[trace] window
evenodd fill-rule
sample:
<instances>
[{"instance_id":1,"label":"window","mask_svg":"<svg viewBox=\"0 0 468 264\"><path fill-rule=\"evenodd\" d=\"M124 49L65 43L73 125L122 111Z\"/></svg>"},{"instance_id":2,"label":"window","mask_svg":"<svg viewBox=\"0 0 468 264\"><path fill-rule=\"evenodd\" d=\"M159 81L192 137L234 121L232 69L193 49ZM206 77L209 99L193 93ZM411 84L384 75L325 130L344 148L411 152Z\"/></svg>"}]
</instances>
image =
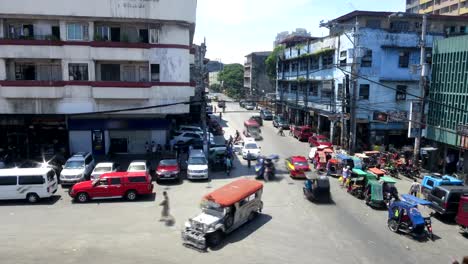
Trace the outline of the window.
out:
<instances>
[{"instance_id":1,"label":"window","mask_svg":"<svg viewBox=\"0 0 468 264\"><path fill-rule=\"evenodd\" d=\"M369 95L370 85L368 84L361 84L359 88L359 99L362 100L367 100L369 99Z\"/></svg>"},{"instance_id":2,"label":"window","mask_svg":"<svg viewBox=\"0 0 468 264\"><path fill-rule=\"evenodd\" d=\"M466 30L466 26L460 26L460 33L467 33ZM466 3L468 3L467 1Z\"/></svg>"},{"instance_id":3,"label":"window","mask_svg":"<svg viewBox=\"0 0 468 264\"><path fill-rule=\"evenodd\" d=\"M151 81L155 82L159 82L160 80L160 65L158 64L151 64Z\"/></svg>"},{"instance_id":4,"label":"window","mask_svg":"<svg viewBox=\"0 0 468 264\"><path fill-rule=\"evenodd\" d=\"M313 70L318 70L320 68L319 63L319 57L315 56L311 58L310 61L310 69Z\"/></svg>"},{"instance_id":5,"label":"window","mask_svg":"<svg viewBox=\"0 0 468 264\"><path fill-rule=\"evenodd\" d=\"M361 67L371 67L372 65L372 50L366 50L364 56L362 58L361 63Z\"/></svg>"},{"instance_id":6,"label":"window","mask_svg":"<svg viewBox=\"0 0 468 264\"><path fill-rule=\"evenodd\" d=\"M85 164L87 165L91 163L93 159L92 156L88 156L85 160Z\"/></svg>"},{"instance_id":7,"label":"window","mask_svg":"<svg viewBox=\"0 0 468 264\"><path fill-rule=\"evenodd\" d=\"M307 60L302 60L300 63L300 71L302 72L307 71L308 67L308 65Z\"/></svg>"},{"instance_id":8,"label":"window","mask_svg":"<svg viewBox=\"0 0 468 264\"><path fill-rule=\"evenodd\" d=\"M107 26L97 26L96 29L95 35L95 39L93 40L100 41L108 41L111 39L110 36L110 28Z\"/></svg>"},{"instance_id":9,"label":"window","mask_svg":"<svg viewBox=\"0 0 468 264\"><path fill-rule=\"evenodd\" d=\"M0 179L0 186L11 185L16 185L17 183L17 177L15 176L1 176Z\"/></svg>"},{"instance_id":10,"label":"window","mask_svg":"<svg viewBox=\"0 0 468 264\"><path fill-rule=\"evenodd\" d=\"M292 65L292 72L295 73L297 71L298 67L298 63L297 62L293 62Z\"/></svg>"},{"instance_id":11,"label":"window","mask_svg":"<svg viewBox=\"0 0 468 264\"><path fill-rule=\"evenodd\" d=\"M88 64L80 64L72 63L68 65L69 67L69 80L85 80L85 81L89 80L88 77Z\"/></svg>"},{"instance_id":12,"label":"window","mask_svg":"<svg viewBox=\"0 0 468 264\"><path fill-rule=\"evenodd\" d=\"M318 86L319 86L318 82L315 82L311 83L309 94L310 92L311 96L318 96L318 88L319 90Z\"/></svg>"},{"instance_id":13,"label":"window","mask_svg":"<svg viewBox=\"0 0 468 264\"><path fill-rule=\"evenodd\" d=\"M294 83L292 84L291 85L291 93L296 93L298 90L298 85Z\"/></svg>"},{"instance_id":14,"label":"window","mask_svg":"<svg viewBox=\"0 0 468 264\"><path fill-rule=\"evenodd\" d=\"M101 186L107 186L108 184L108 179L106 178L102 179L99 179L98 185Z\"/></svg>"},{"instance_id":15,"label":"window","mask_svg":"<svg viewBox=\"0 0 468 264\"><path fill-rule=\"evenodd\" d=\"M377 29L381 28L381 21L377 19L370 19L366 21L366 26L369 28Z\"/></svg>"},{"instance_id":16,"label":"window","mask_svg":"<svg viewBox=\"0 0 468 264\"><path fill-rule=\"evenodd\" d=\"M397 85L396 90L396 100L399 101L406 100L407 86L405 85Z\"/></svg>"},{"instance_id":17,"label":"window","mask_svg":"<svg viewBox=\"0 0 468 264\"><path fill-rule=\"evenodd\" d=\"M327 53L322 56L322 61L323 67L329 67L333 65L333 53Z\"/></svg>"},{"instance_id":18,"label":"window","mask_svg":"<svg viewBox=\"0 0 468 264\"><path fill-rule=\"evenodd\" d=\"M150 36L149 41L151 43L159 43L159 29L151 28L149 31L149 38Z\"/></svg>"},{"instance_id":19,"label":"window","mask_svg":"<svg viewBox=\"0 0 468 264\"><path fill-rule=\"evenodd\" d=\"M15 64L15 80L36 80L36 66L33 64Z\"/></svg>"},{"instance_id":20,"label":"window","mask_svg":"<svg viewBox=\"0 0 468 264\"><path fill-rule=\"evenodd\" d=\"M330 90L321 90L321 97L324 98L330 98L332 95L332 91Z\"/></svg>"},{"instance_id":21,"label":"window","mask_svg":"<svg viewBox=\"0 0 468 264\"><path fill-rule=\"evenodd\" d=\"M390 23L390 29L394 31L400 31L404 32L409 31L409 22L405 21L394 21Z\"/></svg>"},{"instance_id":22,"label":"window","mask_svg":"<svg viewBox=\"0 0 468 264\"><path fill-rule=\"evenodd\" d=\"M136 81L136 77L135 66L133 65L126 65L124 66L123 67L123 73L122 80L125 81L130 82L134 82Z\"/></svg>"},{"instance_id":23,"label":"window","mask_svg":"<svg viewBox=\"0 0 468 264\"><path fill-rule=\"evenodd\" d=\"M444 200L447 193L446 192L446 191L439 188L435 188L434 190L433 188L432 194L436 197L440 199Z\"/></svg>"},{"instance_id":24,"label":"window","mask_svg":"<svg viewBox=\"0 0 468 264\"><path fill-rule=\"evenodd\" d=\"M430 180L428 180L426 184L429 186L433 187L434 185L434 181Z\"/></svg>"},{"instance_id":25,"label":"window","mask_svg":"<svg viewBox=\"0 0 468 264\"><path fill-rule=\"evenodd\" d=\"M18 178L19 185L41 185L45 183L45 181L43 177L41 176L19 176Z\"/></svg>"},{"instance_id":26,"label":"window","mask_svg":"<svg viewBox=\"0 0 468 264\"><path fill-rule=\"evenodd\" d=\"M110 178L110 184L113 185L120 185L121 183L121 178Z\"/></svg>"},{"instance_id":27,"label":"window","mask_svg":"<svg viewBox=\"0 0 468 264\"><path fill-rule=\"evenodd\" d=\"M346 58L347 54L347 53L346 49L345 51L341 51L340 54L340 58Z\"/></svg>"},{"instance_id":28,"label":"window","mask_svg":"<svg viewBox=\"0 0 468 264\"><path fill-rule=\"evenodd\" d=\"M342 100L343 98L343 84L339 83L341 84L338 84L337 97L338 100Z\"/></svg>"},{"instance_id":29,"label":"window","mask_svg":"<svg viewBox=\"0 0 468 264\"><path fill-rule=\"evenodd\" d=\"M54 180L55 176L56 176L54 171L52 170L47 173L47 178L49 182Z\"/></svg>"},{"instance_id":30,"label":"window","mask_svg":"<svg viewBox=\"0 0 468 264\"><path fill-rule=\"evenodd\" d=\"M139 41L143 43L149 43L149 33L148 29L139 29Z\"/></svg>"},{"instance_id":31,"label":"window","mask_svg":"<svg viewBox=\"0 0 468 264\"><path fill-rule=\"evenodd\" d=\"M67 39L70 40L88 40L88 26L83 24L67 24Z\"/></svg>"},{"instance_id":32,"label":"window","mask_svg":"<svg viewBox=\"0 0 468 264\"><path fill-rule=\"evenodd\" d=\"M399 55L399 67L402 68L407 68L409 67L409 63L410 53L409 51L401 51Z\"/></svg>"},{"instance_id":33,"label":"window","mask_svg":"<svg viewBox=\"0 0 468 264\"><path fill-rule=\"evenodd\" d=\"M129 182L134 183L139 183L148 181L146 179L146 177L142 176L138 177L130 177L128 178Z\"/></svg>"},{"instance_id":34,"label":"window","mask_svg":"<svg viewBox=\"0 0 468 264\"><path fill-rule=\"evenodd\" d=\"M101 80L104 81L120 81L120 65L118 64L102 64L100 65L101 71Z\"/></svg>"}]
</instances>

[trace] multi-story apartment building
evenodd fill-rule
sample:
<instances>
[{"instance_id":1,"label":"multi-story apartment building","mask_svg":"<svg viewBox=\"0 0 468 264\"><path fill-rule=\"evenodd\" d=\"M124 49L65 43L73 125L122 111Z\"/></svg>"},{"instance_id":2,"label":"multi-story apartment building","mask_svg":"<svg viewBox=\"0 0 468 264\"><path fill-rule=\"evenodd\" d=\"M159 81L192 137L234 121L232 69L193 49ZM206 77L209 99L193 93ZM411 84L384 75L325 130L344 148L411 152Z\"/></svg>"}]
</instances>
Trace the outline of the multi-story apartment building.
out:
<instances>
[{"instance_id":1,"label":"multi-story apartment building","mask_svg":"<svg viewBox=\"0 0 468 264\"><path fill-rule=\"evenodd\" d=\"M319 133L329 134L336 144L349 135L341 131L350 131L348 125L343 126L343 122L350 124L346 120L350 111L343 106L343 98L353 98L353 87L347 94L345 78L347 74L356 85L356 117L358 146L367 147L371 144L389 144L400 145L412 143L407 140L408 114L411 100L416 98L411 95L419 95L419 72L416 67L420 62L420 40L422 19L420 15L400 13L355 11L326 23L330 30L329 36L301 41L294 39L285 43L278 69L278 84L277 89L278 111L283 113L292 123L312 125ZM427 63L431 59L430 55L433 41L444 37L447 28L454 28L458 30L468 22L468 18L463 17L441 16L430 15L428 21L428 32L425 45L427 49ZM359 30L357 35L354 30L357 20Z\"/></svg>"},{"instance_id":2,"label":"multi-story apartment building","mask_svg":"<svg viewBox=\"0 0 468 264\"><path fill-rule=\"evenodd\" d=\"M406 0L406 12L410 13L423 14L448 15L456 16L463 15L468 15L468 0Z\"/></svg>"},{"instance_id":3,"label":"multi-story apartment building","mask_svg":"<svg viewBox=\"0 0 468 264\"><path fill-rule=\"evenodd\" d=\"M167 104L188 102L194 94L194 88L190 81L190 64L195 61L191 49L195 26L196 0L83 0L79 1L65 0L44 0L39 3L32 0L14 1L0 0L0 147L17 146L18 153L32 155L42 148L63 147L71 152L82 151L91 151L96 154L103 154L108 152L143 153L145 141L166 144L168 131L172 118L189 113L189 104L179 104L166 107L150 108L145 107ZM145 108L135 111L96 113L131 108Z\"/></svg>"},{"instance_id":4,"label":"multi-story apartment building","mask_svg":"<svg viewBox=\"0 0 468 264\"><path fill-rule=\"evenodd\" d=\"M263 96L269 93L274 93L275 89L273 83L268 76L266 72L266 66L265 61L272 52L253 52L245 56L246 57L244 65L244 94L247 96Z\"/></svg>"},{"instance_id":5,"label":"multi-story apartment building","mask_svg":"<svg viewBox=\"0 0 468 264\"><path fill-rule=\"evenodd\" d=\"M429 102L427 122L427 138L438 143L439 156L447 162L446 156L452 161L452 166L456 165L459 159L464 160L465 175L468 175L468 91L467 74L466 70L468 67L468 35L436 41L434 44L432 75L431 85L429 91Z\"/></svg>"}]
</instances>

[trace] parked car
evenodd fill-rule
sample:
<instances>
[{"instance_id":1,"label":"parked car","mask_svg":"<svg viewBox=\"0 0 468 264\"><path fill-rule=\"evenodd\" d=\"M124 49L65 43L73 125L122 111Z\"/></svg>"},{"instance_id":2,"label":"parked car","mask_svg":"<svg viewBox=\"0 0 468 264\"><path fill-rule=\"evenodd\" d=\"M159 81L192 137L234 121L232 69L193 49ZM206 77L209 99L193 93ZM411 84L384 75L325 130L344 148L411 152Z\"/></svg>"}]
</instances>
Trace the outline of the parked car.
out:
<instances>
[{"instance_id":1,"label":"parked car","mask_svg":"<svg viewBox=\"0 0 468 264\"><path fill-rule=\"evenodd\" d=\"M61 172L64 164L60 159L52 158L51 159L43 161L29 160L24 161L20 164L15 167L18 168L49 168L53 169L56 175L60 175Z\"/></svg>"},{"instance_id":2,"label":"parked car","mask_svg":"<svg viewBox=\"0 0 468 264\"><path fill-rule=\"evenodd\" d=\"M244 105L245 109L248 110L254 110L256 106L257 105L253 102L246 102Z\"/></svg>"},{"instance_id":3,"label":"parked car","mask_svg":"<svg viewBox=\"0 0 468 264\"><path fill-rule=\"evenodd\" d=\"M166 159L160 161L156 169L156 181L158 182L166 180L176 180L180 181L181 180L180 173L180 168L178 163L176 159Z\"/></svg>"},{"instance_id":4,"label":"parked car","mask_svg":"<svg viewBox=\"0 0 468 264\"><path fill-rule=\"evenodd\" d=\"M194 139L198 139L203 140L203 136L201 134L194 132L183 132L179 133L176 133L176 135L171 141L171 145L180 144L188 142L190 140Z\"/></svg>"},{"instance_id":5,"label":"parked car","mask_svg":"<svg viewBox=\"0 0 468 264\"><path fill-rule=\"evenodd\" d=\"M427 198L428 194L432 191L432 189L438 186L450 186L448 185L462 186L464 185L463 181L451 176L447 175L442 176L440 175L425 175L421 183L421 191L423 195L423 196Z\"/></svg>"},{"instance_id":6,"label":"parked car","mask_svg":"<svg viewBox=\"0 0 468 264\"><path fill-rule=\"evenodd\" d=\"M217 108L222 108L226 107L226 102L224 101L218 101L217 106L219 107Z\"/></svg>"},{"instance_id":7,"label":"parked car","mask_svg":"<svg viewBox=\"0 0 468 264\"><path fill-rule=\"evenodd\" d=\"M139 195L145 195L152 194L154 187L148 174L144 172L114 172L101 175L100 178L93 181L86 181L75 184L70 191L69 194L75 201L83 203L93 199L121 198L123 197L130 201L134 201Z\"/></svg>"},{"instance_id":8,"label":"parked car","mask_svg":"<svg viewBox=\"0 0 468 264\"><path fill-rule=\"evenodd\" d=\"M261 116L263 120L271 120L273 119L273 115L271 111L267 109L264 109L260 110L260 116Z\"/></svg>"},{"instance_id":9,"label":"parked car","mask_svg":"<svg viewBox=\"0 0 468 264\"><path fill-rule=\"evenodd\" d=\"M238 179L204 196L204 198L201 204L202 212L195 217L191 218L185 223L185 227L182 233L183 243L199 249L204 250L208 247L214 247L220 244L224 235L230 233L249 221L251 221L262 211L263 203L261 199L263 188L263 184L257 181L246 179Z\"/></svg>"},{"instance_id":10,"label":"parked car","mask_svg":"<svg viewBox=\"0 0 468 264\"><path fill-rule=\"evenodd\" d=\"M89 179L89 177L93 170L95 166L95 161L93 157L90 153L80 152L75 154L70 158L67 161L63 167L60 175L60 179L62 186L68 185L72 185L79 182Z\"/></svg>"},{"instance_id":11,"label":"parked car","mask_svg":"<svg viewBox=\"0 0 468 264\"><path fill-rule=\"evenodd\" d=\"M44 168L24 168L0 169L0 200L8 200L25 199L30 203L36 203L42 198L49 198L57 191L58 187L57 178L55 172L52 168L42 167Z\"/></svg>"},{"instance_id":12,"label":"parked car","mask_svg":"<svg viewBox=\"0 0 468 264\"><path fill-rule=\"evenodd\" d=\"M325 146L331 147L333 145L327 137L322 135L315 135L310 137L309 136L308 140L310 147Z\"/></svg>"},{"instance_id":13,"label":"parked car","mask_svg":"<svg viewBox=\"0 0 468 264\"><path fill-rule=\"evenodd\" d=\"M288 130L289 128L289 126L285 119L281 116L277 115L273 117L273 126L276 128L282 127L283 129Z\"/></svg>"},{"instance_id":14,"label":"parked car","mask_svg":"<svg viewBox=\"0 0 468 264\"><path fill-rule=\"evenodd\" d=\"M127 172L145 172L149 175L150 175L151 169L151 164L149 161L141 160L135 160L130 163L128 167Z\"/></svg>"},{"instance_id":15,"label":"parked car","mask_svg":"<svg viewBox=\"0 0 468 264\"><path fill-rule=\"evenodd\" d=\"M93 180L98 179L101 175L105 173L114 172L118 170L120 166L119 164L112 162L103 162L96 164L96 165L93 171L92 171L90 179Z\"/></svg>"},{"instance_id":16,"label":"parked car","mask_svg":"<svg viewBox=\"0 0 468 264\"><path fill-rule=\"evenodd\" d=\"M430 206L434 211L442 215L447 215L445 216L453 217L457 214L459 207L460 198L463 196L468 196L468 186L439 186L432 189L428 196L427 200L433 203Z\"/></svg>"},{"instance_id":17,"label":"parked car","mask_svg":"<svg viewBox=\"0 0 468 264\"><path fill-rule=\"evenodd\" d=\"M194 149L189 152L189 157L187 161L187 178L190 179L209 179L208 168L208 162L204 153L203 150L195 149Z\"/></svg>"},{"instance_id":18,"label":"parked car","mask_svg":"<svg viewBox=\"0 0 468 264\"><path fill-rule=\"evenodd\" d=\"M261 115L252 115L249 119L249 120L253 120L257 122L260 126L263 126L263 119L259 116Z\"/></svg>"},{"instance_id":19,"label":"parked car","mask_svg":"<svg viewBox=\"0 0 468 264\"><path fill-rule=\"evenodd\" d=\"M308 126L296 126L294 127L292 132L294 137L298 139L300 141L305 141L309 139L313 134L311 128Z\"/></svg>"},{"instance_id":20,"label":"parked car","mask_svg":"<svg viewBox=\"0 0 468 264\"><path fill-rule=\"evenodd\" d=\"M198 126L181 125L179 128L178 133L189 132L194 132L199 134L203 134L203 130Z\"/></svg>"},{"instance_id":21,"label":"parked car","mask_svg":"<svg viewBox=\"0 0 468 264\"><path fill-rule=\"evenodd\" d=\"M240 100L239 102L239 106L243 108L245 107L245 103L247 103L247 101L245 100Z\"/></svg>"}]
</instances>

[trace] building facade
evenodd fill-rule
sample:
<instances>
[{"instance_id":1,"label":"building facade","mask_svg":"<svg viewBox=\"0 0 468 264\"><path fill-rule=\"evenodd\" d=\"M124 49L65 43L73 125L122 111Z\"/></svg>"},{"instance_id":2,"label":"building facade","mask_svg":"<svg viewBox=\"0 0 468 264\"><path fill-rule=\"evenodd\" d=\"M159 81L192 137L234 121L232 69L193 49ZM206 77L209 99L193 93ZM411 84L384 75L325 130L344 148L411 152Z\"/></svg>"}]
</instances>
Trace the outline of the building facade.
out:
<instances>
[{"instance_id":1,"label":"building facade","mask_svg":"<svg viewBox=\"0 0 468 264\"><path fill-rule=\"evenodd\" d=\"M246 56L244 67L244 94L248 97L260 97L264 96L269 93L274 93L275 91L274 85L267 74L265 61L272 52L253 52Z\"/></svg>"},{"instance_id":2,"label":"building facade","mask_svg":"<svg viewBox=\"0 0 468 264\"><path fill-rule=\"evenodd\" d=\"M12 1L0 0L0 84L1 144L7 147L11 145L18 146L17 154L30 156L59 146L67 152L91 151L95 154L104 154L108 152L143 153L146 141L166 144L171 117L189 114L189 104L179 104L166 107L144 108L150 106L188 102L194 94L194 88L190 81L190 64L195 61L191 49L195 26L196 0L102 0L98 1L44 0L40 5L34 0ZM110 111L137 108L137 111L122 111L99 114L94 112Z\"/></svg>"},{"instance_id":3,"label":"building facade","mask_svg":"<svg viewBox=\"0 0 468 264\"><path fill-rule=\"evenodd\" d=\"M407 140L408 117L411 101L420 95L419 84L420 74L416 67L420 62L420 39L422 18L418 15L406 15L402 14L395 16L386 12L375 12L355 11L326 23L330 30L329 36L322 38L313 38L304 42L293 41L284 43L284 50L278 66L277 111L281 113L293 123L311 125L317 132L330 136L334 143L347 145L349 132L350 102L354 94L353 89L355 85L357 136L357 145L361 148L369 148L371 144L392 144L398 146L412 143ZM465 24L468 20L455 17L430 16L427 39L425 44L427 49L427 60L429 64L433 40L444 38L444 30L448 27L459 27ZM358 21L358 33L354 30ZM345 80L349 76L349 83Z\"/></svg>"},{"instance_id":4,"label":"building facade","mask_svg":"<svg viewBox=\"0 0 468 264\"><path fill-rule=\"evenodd\" d=\"M468 15L468 1L464 0L406 0L406 12L410 13L423 14L447 15L456 16L464 15Z\"/></svg>"},{"instance_id":5,"label":"building facade","mask_svg":"<svg viewBox=\"0 0 468 264\"><path fill-rule=\"evenodd\" d=\"M429 100L427 122L427 138L437 143L441 158L447 162L446 157L452 158L452 165L446 164L451 168L447 168L450 172L460 159L464 161L464 173L468 176L468 81L468 36L461 36L438 41L434 42L432 77L431 85L429 91Z\"/></svg>"},{"instance_id":6,"label":"building facade","mask_svg":"<svg viewBox=\"0 0 468 264\"><path fill-rule=\"evenodd\" d=\"M296 30L291 32L287 31L285 31L278 33L273 44L273 48L277 47L278 45L282 44L282 42L288 38L295 37L311 37L311 35L306 29L302 28L296 28Z\"/></svg>"}]
</instances>

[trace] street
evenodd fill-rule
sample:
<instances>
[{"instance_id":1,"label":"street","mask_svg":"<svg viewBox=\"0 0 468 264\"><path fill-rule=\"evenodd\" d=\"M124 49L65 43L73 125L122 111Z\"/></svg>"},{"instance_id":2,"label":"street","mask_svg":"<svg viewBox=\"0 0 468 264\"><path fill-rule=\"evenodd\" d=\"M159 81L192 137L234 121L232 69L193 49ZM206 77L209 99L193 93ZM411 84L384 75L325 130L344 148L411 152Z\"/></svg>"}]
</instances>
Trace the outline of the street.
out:
<instances>
[{"instance_id":1,"label":"street","mask_svg":"<svg viewBox=\"0 0 468 264\"><path fill-rule=\"evenodd\" d=\"M1 225L0 230L0 252L2 263L156 263L369 263L449 263L453 257L459 258L467 252L468 240L459 233L456 225L433 218L434 241L417 241L407 236L392 233L387 227L387 211L372 209L340 188L337 179L331 178L331 189L333 200L332 204L316 204L305 199L302 192L303 181L289 178L284 167L284 159L293 155L308 156L309 145L288 136L282 137L278 136L270 121L265 121L262 130L263 140L259 142L262 148L262 154L279 154L281 159L277 164L277 180L265 184L263 196L264 210L260 216L228 236L220 247L203 253L184 247L181 242L180 234L185 221L198 213L200 200L204 194L239 177L254 178L254 167L247 169L247 162L237 156L231 176L227 176L223 173L213 173L211 182L193 182L185 180L182 184L168 184L156 185L156 196L132 202L117 200L95 201L85 204L72 203L65 190L60 189L57 198L33 206L22 202L0 202ZM237 129L242 132L243 123L254 111L241 110L237 103L228 103L223 117L226 135L233 135ZM172 226L167 226L159 220L161 209L160 204L163 191L167 191L170 199L171 213L177 222ZM407 193L410 185L409 180L402 179L397 184L400 194Z\"/></svg>"}]
</instances>

